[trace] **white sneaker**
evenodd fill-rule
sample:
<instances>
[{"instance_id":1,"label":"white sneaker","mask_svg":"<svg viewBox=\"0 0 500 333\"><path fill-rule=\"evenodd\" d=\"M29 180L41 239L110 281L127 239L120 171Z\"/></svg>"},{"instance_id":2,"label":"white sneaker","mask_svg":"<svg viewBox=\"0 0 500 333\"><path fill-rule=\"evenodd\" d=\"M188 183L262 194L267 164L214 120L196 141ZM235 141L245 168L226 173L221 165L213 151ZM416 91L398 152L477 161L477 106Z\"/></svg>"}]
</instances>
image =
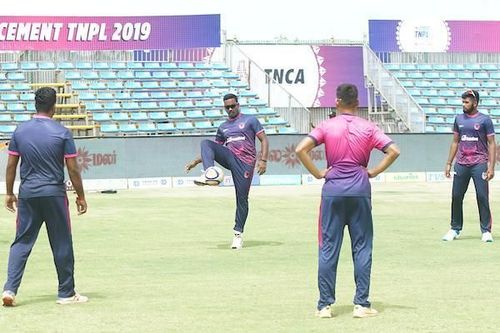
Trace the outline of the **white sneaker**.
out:
<instances>
[{"instance_id":1,"label":"white sneaker","mask_svg":"<svg viewBox=\"0 0 500 333\"><path fill-rule=\"evenodd\" d=\"M330 305L328 305L324 307L320 310L317 310L315 314L317 318L332 318L332 310Z\"/></svg>"},{"instance_id":2,"label":"white sneaker","mask_svg":"<svg viewBox=\"0 0 500 333\"><path fill-rule=\"evenodd\" d=\"M233 239L231 247L233 249L237 249L237 250L241 249L243 245L243 241L242 234L235 234L233 238Z\"/></svg>"},{"instance_id":3,"label":"white sneaker","mask_svg":"<svg viewBox=\"0 0 500 333\"><path fill-rule=\"evenodd\" d=\"M361 318L372 317L378 315L378 311L370 307L364 307L360 305L355 305L353 311L353 317L356 318Z\"/></svg>"},{"instance_id":4,"label":"white sneaker","mask_svg":"<svg viewBox=\"0 0 500 333\"><path fill-rule=\"evenodd\" d=\"M481 240L484 242L493 242L493 238L490 232L485 232L481 234L483 235L482 236Z\"/></svg>"},{"instance_id":5,"label":"white sneaker","mask_svg":"<svg viewBox=\"0 0 500 333\"><path fill-rule=\"evenodd\" d=\"M458 238L460 233L453 229L450 229L442 238L443 241L453 241L453 240Z\"/></svg>"},{"instance_id":6,"label":"white sneaker","mask_svg":"<svg viewBox=\"0 0 500 333\"><path fill-rule=\"evenodd\" d=\"M9 290L5 290L2 294L2 298L3 306L8 307L12 307L16 305L15 302L15 293Z\"/></svg>"},{"instance_id":7,"label":"white sneaker","mask_svg":"<svg viewBox=\"0 0 500 333\"><path fill-rule=\"evenodd\" d=\"M58 304L65 305L70 304L83 303L88 302L88 297L75 293L76 294L70 297L62 298L61 297L57 299L56 303Z\"/></svg>"},{"instance_id":8,"label":"white sneaker","mask_svg":"<svg viewBox=\"0 0 500 333\"><path fill-rule=\"evenodd\" d=\"M195 184L199 186L203 186L208 185L206 182L206 178L204 176L204 172L202 175L193 181L194 183Z\"/></svg>"}]
</instances>

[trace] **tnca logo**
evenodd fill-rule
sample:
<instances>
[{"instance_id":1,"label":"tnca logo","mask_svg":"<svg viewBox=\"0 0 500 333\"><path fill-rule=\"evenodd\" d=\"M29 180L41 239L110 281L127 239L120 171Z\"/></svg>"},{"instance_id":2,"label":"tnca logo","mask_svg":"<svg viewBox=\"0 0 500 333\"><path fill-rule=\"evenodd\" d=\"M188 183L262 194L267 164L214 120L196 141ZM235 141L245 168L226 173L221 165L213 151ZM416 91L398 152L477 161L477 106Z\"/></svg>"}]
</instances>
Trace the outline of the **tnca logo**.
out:
<instances>
[{"instance_id":1,"label":"tnca logo","mask_svg":"<svg viewBox=\"0 0 500 333\"><path fill-rule=\"evenodd\" d=\"M274 69L263 69L266 73L266 83L272 82L273 83L284 84L282 83L291 84L305 84L304 69L298 68L300 69Z\"/></svg>"},{"instance_id":2,"label":"tnca logo","mask_svg":"<svg viewBox=\"0 0 500 333\"><path fill-rule=\"evenodd\" d=\"M77 162L79 166L81 171L85 172L92 166L96 167L101 166L115 165L117 160L117 155L115 151L111 153L91 153L84 147L78 149Z\"/></svg>"}]
</instances>

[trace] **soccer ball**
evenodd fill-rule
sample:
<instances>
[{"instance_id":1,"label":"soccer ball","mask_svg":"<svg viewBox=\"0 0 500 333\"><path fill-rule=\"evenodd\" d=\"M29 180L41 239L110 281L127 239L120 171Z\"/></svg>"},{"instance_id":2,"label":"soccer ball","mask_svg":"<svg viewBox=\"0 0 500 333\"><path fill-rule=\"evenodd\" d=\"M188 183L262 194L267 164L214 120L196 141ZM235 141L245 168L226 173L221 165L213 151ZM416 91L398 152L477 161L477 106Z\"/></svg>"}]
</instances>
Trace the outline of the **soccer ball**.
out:
<instances>
[{"instance_id":1,"label":"soccer ball","mask_svg":"<svg viewBox=\"0 0 500 333\"><path fill-rule=\"evenodd\" d=\"M218 185L222 182L224 178L224 174L222 169L216 166L214 166L206 169L204 174L206 183L209 185L214 186Z\"/></svg>"}]
</instances>

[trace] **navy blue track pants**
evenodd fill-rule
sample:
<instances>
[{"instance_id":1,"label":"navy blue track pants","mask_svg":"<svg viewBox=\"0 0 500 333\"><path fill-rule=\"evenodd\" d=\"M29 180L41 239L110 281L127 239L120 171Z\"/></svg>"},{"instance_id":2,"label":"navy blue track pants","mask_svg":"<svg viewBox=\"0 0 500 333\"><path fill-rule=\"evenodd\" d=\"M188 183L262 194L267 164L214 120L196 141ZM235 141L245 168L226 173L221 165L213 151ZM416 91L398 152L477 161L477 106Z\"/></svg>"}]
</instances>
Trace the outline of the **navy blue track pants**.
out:
<instances>
[{"instance_id":1,"label":"navy blue track pants","mask_svg":"<svg viewBox=\"0 0 500 333\"><path fill-rule=\"evenodd\" d=\"M350 233L352 255L354 266L354 275L356 290L353 302L358 305L369 307L370 303L368 299L369 295L372 258L373 228L371 209L371 198L364 197L323 196L321 200L318 235L319 241L319 255L318 284L320 295L317 308L321 309L326 306L335 303L335 292L338 261L343 240L345 225Z\"/></svg>"},{"instance_id":2,"label":"navy blue track pants","mask_svg":"<svg viewBox=\"0 0 500 333\"><path fill-rule=\"evenodd\" d=\"M70 214L68 208L68 199L65 197L39 197L24 199L20 198L17 205L18 213L16 222L17 226L15 239L11 246L10 250L8 266L8 276L7 281L4 286L4 290L9 290L15 293L18 291L28 258L37 239L42 223L45 221L48 236L53 255L59 281L58 292L58 297L70 297L75 294L74 287L74 259L71 230Z\"/></svg>"},{"instance_id":3,"label":"navy blue track pants","mask_svg":"<svg viewBox=\"0 0 500 333\"><path fill-rule=\"evenodd\" d=\"M253 175L254 165L248 165L237 158L227 147L210 140L203 140L201 143L201 155L204 169L213 166L215 161L225 168L231 171L236 193L236 210L234 231L243 232L245 224L247 219L249 207L248 202L248 197Z\"/></svg>"}]
</instances>

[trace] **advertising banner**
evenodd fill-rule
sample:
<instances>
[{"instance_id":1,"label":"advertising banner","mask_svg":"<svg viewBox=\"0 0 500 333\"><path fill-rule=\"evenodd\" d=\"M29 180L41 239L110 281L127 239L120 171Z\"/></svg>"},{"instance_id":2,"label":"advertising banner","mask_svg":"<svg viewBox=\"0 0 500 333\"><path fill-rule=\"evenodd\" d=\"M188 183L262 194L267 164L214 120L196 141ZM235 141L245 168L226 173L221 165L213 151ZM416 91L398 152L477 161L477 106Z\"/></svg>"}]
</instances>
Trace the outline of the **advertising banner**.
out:
<instances>
[{"instance_id":1,"label":"advertising banner","mask_svg":"<svg viewBox=\"0 0 500 333\"><path fill-rule=\"evenodd\" d=\"M411 20L369 20L369 43L371 48L376 52L476 52L495 53L500 52L500 21L449 21L429 19L415 19Z\"/></svg>"},{"instance_id":2,"label":"advertising banner","mask_svg":"<svg viewBox=\"0 0 500 333\"><path fill-rule=\"evenodd\" d=\"M220 15L192 15L190 16L119 16L115 17L83 16L0 16L0 50L38 50L42 51L53 50L137 50L160 49L180 49L210 47L220 47Z\"/></svg>"}]
</instances>

